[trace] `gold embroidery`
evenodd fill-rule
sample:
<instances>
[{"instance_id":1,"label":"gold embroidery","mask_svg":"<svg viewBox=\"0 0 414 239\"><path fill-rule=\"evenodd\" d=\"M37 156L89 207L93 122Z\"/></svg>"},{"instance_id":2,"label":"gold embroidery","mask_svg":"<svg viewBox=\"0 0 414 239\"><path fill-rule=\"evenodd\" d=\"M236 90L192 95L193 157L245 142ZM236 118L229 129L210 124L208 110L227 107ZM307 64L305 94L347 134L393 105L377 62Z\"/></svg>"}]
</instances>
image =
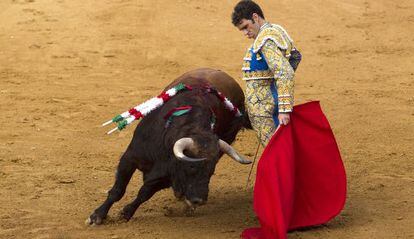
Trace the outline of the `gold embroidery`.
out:
<instances>
[{"instance_id":1,"label":"gold embroidery","mask_svg":"<svg viewBox=\"0 0 414 239\"><path fill-rule=\"evenodd\" d=\"M292 42L292 41L286 32L283 28L277 25L273 25L269 24L269 25L260 31L253 44L253 52L255 53L259 52L262 47L265 43L266 41L271 40L281 49L284 50L286 55L289 55L293 47Z\"/></svg>"},{"instance_id":2,"label":"gold embroidery","mask_svg":"<svg viewBox=\"0 0 414 239\"><path fill-rule=\"evenodd\" d=\"M251 80L266 79L270 79L274 78L273 73L269 70L264 70L262 71L243 71L242 75L243 73L242 79L245 80Z\"/></svg>"},{"instance_id":3,"label":"gold embroidery","mask_svg":"<svg viewBox=\"0 0 414 239\"><path fill-rule=\"evenodd\" d=\"M250 118L253 128L256 132L258 138L261 144L265 147L273 135L276 129L272 118L266 117L258 117L252 116Z\"/></svg>"},{"instance_id":4,"label":"gold embroidery","mask_svg":"<svg viewBox=\"0 0 414 239\"><path fill-rule=\"evenodd\" d=\"M242 70L245 71L247 70L248 72L250 69L250 61L245 61L243 62L243 66Z\"/></svg>"},{"instance_id":5,"label":"gold embroidery","mask_svg":"<svg viewBox=\"0 0 414 239\"><path fill-rule=\"evenodd\" d=\"M272 117L275 111L275 105L273 97L271 90L271 84L274 84L274 80L250 80L246 82L246 106L253 129L255 130L260 141L262 145L266 145L272 136L276 129L275 123Z\"/></svg>"},{"instance_id":6,"label":"gold embroidery","mask_svg":"<svg viewBox=\"0 0 414 239\"><path fill-rule=\"evenodd\" d=\"M252 54L250 50L252 48L248 48L248 49L245 55L244 60L251 60L252 56Z\"/></svg>"},{"instance_id":7,"label":"gold embroidery","mask_svg":"<svg viewBox=\"0 0 414 239\"><path fill-rule=\"evenodd\" d=\"M270 70L273 72L275 80L276 80L279 106L279 112L291 112L293 108L294 78L294 73L293 69L287 59L283 55L283 54L277 46L273 41L266 41L261 50L264 56Z\"/></svg>"}]
</instances>

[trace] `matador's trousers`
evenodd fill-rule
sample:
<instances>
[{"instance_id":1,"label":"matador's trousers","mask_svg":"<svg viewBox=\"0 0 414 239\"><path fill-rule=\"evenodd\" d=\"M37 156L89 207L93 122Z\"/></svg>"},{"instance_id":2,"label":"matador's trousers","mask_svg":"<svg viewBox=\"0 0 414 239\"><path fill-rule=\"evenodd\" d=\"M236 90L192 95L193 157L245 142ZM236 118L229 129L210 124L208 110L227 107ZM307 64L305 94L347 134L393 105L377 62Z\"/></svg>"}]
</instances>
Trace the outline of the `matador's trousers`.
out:
<instances>
[{"instance_id":1,"label":"matador's trousers","mask_svg":"<svg viewBox=\"0 0 414 239\"><path fill-rule=\"evenodd\" d=\"M246 80L246 106L251 123L253 128L256 132L259 140L263 146L266 146L269 141L276 130L279 124L278 117L278 111L276 83L274 79L265 79L261 80Z\"/></svg>"}]
</instances>

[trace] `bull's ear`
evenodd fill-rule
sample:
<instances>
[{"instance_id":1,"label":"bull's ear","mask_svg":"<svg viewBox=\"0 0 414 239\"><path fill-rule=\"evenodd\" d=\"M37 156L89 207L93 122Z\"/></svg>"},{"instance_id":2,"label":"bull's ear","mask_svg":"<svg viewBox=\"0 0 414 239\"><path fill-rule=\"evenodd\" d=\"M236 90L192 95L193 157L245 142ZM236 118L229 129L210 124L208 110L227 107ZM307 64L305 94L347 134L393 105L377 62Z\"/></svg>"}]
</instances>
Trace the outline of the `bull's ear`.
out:
<instances>
[{"instance_id":1,"label":"bull's ear","mask_svg":"<svg viewBox=\"0 0 414 239\"><path fill-rule=\"evenodd\" d=\"M181 138L175 142L173 149L174 155L175 155L177 159L186 161L195 162L206 160L206 158L192 158L185 155L184 152L185 149L191 149L196 147L193 139L191 138Z\"/></svg>"},{"instance_id":2,"label":"bull's ear","mask_svg":"<svg viewBox=\"0 0 414 239\"><path fill-rule=\"evenodd\" d=\"M246 159L242 156L231 146L226 142L220 139L219 140L219 146L222 151L228 155L233 159L238 162L242 164L249 164L253 162L251 161Z\"/></svg>"}]
</instances>

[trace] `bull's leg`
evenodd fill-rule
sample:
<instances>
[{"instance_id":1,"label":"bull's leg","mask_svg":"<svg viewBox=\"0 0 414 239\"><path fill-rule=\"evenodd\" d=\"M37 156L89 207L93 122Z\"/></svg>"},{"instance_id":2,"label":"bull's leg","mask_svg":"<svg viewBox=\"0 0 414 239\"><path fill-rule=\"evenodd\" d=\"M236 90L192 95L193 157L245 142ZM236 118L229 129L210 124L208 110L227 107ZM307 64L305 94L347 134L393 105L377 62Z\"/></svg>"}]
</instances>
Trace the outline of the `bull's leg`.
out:
<instances>
[{"instance_id":1,"label":"bull's leg","mask_svg":"<svg viewBox=\"0 0 414 239\"><path fill-rule=\"evenodd\" d=\"M131 219L135 212L141 204L150 199L154 194L162 189L170 187L170 184L168 180L164 178L156 178L158 179L148 180L144 180L144 185L141 187L135 200L129 204L126 205L123 209L120 214L121 218L122 218L128 221Z\"/></svg>"},{"instance_id":2,"label":"bull's leg","mask_svg":"<svg viewBox=\"0 0 414 239\"><path fill-rule=\"evenodd\" d=\"M121 158L117 169L115 182L112 188L108 193L107 198L101 206L96 209L88 219L86 223L90 225L93 224L100 225L106 217L110 209L114 203L120 200L123 196L125 192L127 186L132 176L136 169L136 166L130 154L127 150Z\"/></svg>"}]
</instances>

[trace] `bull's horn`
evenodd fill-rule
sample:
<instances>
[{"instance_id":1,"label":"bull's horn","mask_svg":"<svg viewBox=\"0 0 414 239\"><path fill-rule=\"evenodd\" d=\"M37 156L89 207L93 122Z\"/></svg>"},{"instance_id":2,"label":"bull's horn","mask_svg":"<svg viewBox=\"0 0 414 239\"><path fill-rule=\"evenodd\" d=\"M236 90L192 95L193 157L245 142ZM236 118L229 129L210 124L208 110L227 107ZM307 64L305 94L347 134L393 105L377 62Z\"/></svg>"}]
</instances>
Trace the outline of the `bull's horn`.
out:
<instances>
[{"instance_id":1,"label":"bull's horn","mask_svg":"<svg viewBox=\"0 0 414 239\"><path fill-rule=\"evenodd\" d=\"M193 158L189 157L184 154L184 150L189 148L194 147L194 140L191 138L181 138L175 142L173 149L174 155L175 155L177 159L187 161L193 162L202 161L206 159L204 158Z\"/></svg>"},{"instance_id":2,"label":"bull's horn","mask_svg":"<svg viewBox=\"0 0 414 239\"><path fill-rule=\"evenodd\" d=\"M219 142L219 146L222 151L236 161L242 164L248 164L252 163L252 162L246 159L237 153L237 151L231 146L226 142L220 139Z\"/></svg>"}]
</instances>

